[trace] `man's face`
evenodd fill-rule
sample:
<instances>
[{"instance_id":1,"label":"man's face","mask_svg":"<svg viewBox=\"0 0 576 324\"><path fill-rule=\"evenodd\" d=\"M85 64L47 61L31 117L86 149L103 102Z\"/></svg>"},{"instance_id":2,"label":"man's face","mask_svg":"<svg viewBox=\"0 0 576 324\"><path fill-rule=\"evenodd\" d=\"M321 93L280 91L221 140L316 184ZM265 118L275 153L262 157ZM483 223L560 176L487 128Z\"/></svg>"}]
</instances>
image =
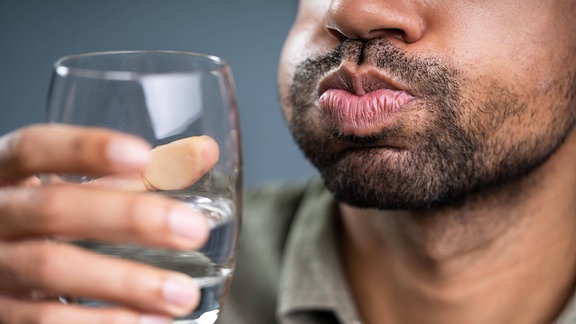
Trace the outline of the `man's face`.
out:
<instances>
[{"instance_id":1,"label":"man's face","mask_svg":"<svg viewBox=\"0 0 576 324\"><path fill-rule=\"evenodd\" d=\"M279 84L285 115L293 135L307 157L320 171L328 187L338 199L353 206L383 209L425 209L453 203L470 194L522 177L545 161L574 129L576 111L576 1L566 0L407 1L403 0L302 0L296 21L285 45L280 65Z\"/></svg>"}]
</instances>

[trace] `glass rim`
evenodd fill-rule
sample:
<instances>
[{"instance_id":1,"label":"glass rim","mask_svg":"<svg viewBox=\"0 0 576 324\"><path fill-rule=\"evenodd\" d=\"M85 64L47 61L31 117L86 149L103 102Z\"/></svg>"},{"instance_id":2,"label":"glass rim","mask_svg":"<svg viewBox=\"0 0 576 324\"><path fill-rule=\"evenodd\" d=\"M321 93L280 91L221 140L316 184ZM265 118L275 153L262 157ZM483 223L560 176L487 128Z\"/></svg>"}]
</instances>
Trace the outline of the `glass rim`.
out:
<instances>
[{"instance_id":1,"label":"glass rim","mask_svg":"<svg viewBox=\"0 0 576 324\"><path fill-rule=\"evenodd\" d=\"M56 60L53 65L54 72L61 76L71 75L90 78L102 78L118 80L137 80L145 76L156 75L195 75L202 72L198 71L153 72L126 71L120 70L106 70L74 67L64 64L68 61L78 58L103 56L124 55L153 54L186 56L198 58L214 64L214 68L207 69L203 72L210 72L222 70L227 70L229 66L228 62L222 58L218 56L196 52L171 50L119 50L115 51L97 51L74 54L64 56Z\"/></svg>"}]
</instances>

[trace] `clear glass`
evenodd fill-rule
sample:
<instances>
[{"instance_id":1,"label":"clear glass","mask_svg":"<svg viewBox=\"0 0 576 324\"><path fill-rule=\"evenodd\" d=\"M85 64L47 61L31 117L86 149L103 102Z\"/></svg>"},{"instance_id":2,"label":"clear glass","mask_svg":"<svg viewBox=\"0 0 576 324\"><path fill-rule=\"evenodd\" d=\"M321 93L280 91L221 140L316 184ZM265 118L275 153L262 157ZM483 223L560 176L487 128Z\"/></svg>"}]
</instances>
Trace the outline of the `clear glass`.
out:
<instances>
[{"instance_id":1,"label":"clear glass","mask_svg":"<svg viewBox=\"0 0 576 324\"><path fill-rule=\"evenodd\" d=\"M218 143L220 150L219 161L205 176L191 186L181 190L154 191L155 193L183 201L192 208L200 210L209 218L212 229L208 242L198 251L178 252L132 245L110 244L92 241L75 241L78 245L97 252L126 258L185 273L197 279L201 286L202 299L200 307L193 313L183 318L174 319L173 323L215 323L233 270L240 215L240 202L242 173L238 117L231 71L227 63L219 58L195 53L163 51L130 51L91 53L65 57L55 62L47 105L47 122L102 127L136 135L145 139L154 147L184 138L201 135L209 135ZM88 175L61 175L45 177L46 181L64 181L76 183L84 183L96 180ZM78 297L63 297L60 301L90 306L107 306L104 302Z\"/></svg>"}]
</instances>

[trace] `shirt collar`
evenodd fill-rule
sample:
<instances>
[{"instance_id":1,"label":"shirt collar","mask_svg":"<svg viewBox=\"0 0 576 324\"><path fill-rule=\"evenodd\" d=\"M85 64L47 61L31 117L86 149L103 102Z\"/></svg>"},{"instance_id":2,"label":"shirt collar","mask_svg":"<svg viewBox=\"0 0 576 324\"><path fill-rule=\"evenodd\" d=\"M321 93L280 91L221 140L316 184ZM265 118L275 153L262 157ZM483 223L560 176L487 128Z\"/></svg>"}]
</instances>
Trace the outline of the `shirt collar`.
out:
<instances>
[{"instance_id":1,"label":"shirt collar","mask_svg":"<svg viewBox=\"0 0 576 324\"><path fill-rule=\"evenodd\" d=\"M338 251L338 245L336 231L337 218L336 203L331 195L320 182L309 187L297 212L288 238L281 276L279 294L279 315L283 323L290 323L290 316L297 313L320 311L331 311L343 323L360 323L344 276Z\"/></svg>"},{"instance_id":2,"label":"shirt collar","mask_svg":"<svg viewBox=\"0 0 576 324\"><path fill-rule=\"evenodd\" d=\"M296 214L288 239L285 253L280 281L278 315L282 323L291 323L290 317L295 314L302 315L302 313L320 311L332 311L341 323L351 323L360 324L361 322L350 294L350 290L345 279L338 249L338 238L336 230L337 222L337 211L336 204L331 194L326 190L320 180L309 187ZM560 315L553 323L558 324L569 324L576 323L576 290Z\"/></svg>"}]
</instances>

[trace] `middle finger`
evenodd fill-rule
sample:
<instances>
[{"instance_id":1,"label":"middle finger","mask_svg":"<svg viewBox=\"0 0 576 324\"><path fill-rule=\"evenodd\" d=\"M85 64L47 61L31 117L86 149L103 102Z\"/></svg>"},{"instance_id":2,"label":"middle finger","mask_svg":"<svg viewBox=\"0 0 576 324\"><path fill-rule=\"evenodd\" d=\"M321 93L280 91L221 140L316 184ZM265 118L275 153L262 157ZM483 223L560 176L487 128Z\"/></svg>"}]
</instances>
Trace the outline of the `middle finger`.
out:
<instances>
[{"instance_id":1,"label":"middle finger","mask_svg":"<svg viewBox=\"0 0 576 324\"><path fill-rule=\"evenodd\" d=\"M192 249L201 247L209 235L209 226L205 216L182 203L155 194L107 190L75 185L63 184L32 188L2 188L0 196L0 238L9 239L20 239L24 237L54 235L119 242L130 242L169 248Z\"/></svg>"}]
</instances>

